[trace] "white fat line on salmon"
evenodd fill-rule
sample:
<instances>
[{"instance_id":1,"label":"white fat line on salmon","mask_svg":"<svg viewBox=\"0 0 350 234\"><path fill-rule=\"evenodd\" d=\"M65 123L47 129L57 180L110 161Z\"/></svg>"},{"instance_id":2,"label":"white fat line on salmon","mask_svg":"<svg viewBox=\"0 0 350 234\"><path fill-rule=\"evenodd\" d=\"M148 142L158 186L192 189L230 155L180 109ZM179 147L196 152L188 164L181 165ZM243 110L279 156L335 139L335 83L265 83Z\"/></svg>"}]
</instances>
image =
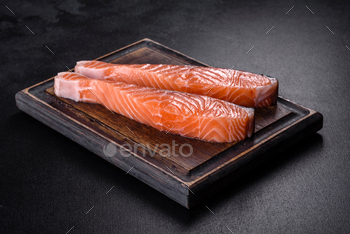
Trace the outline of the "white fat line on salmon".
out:
<instances>
[{"instance_id":1,"label":"white fat line on salmon","mask_svg":"<svg viewBox=\"0 0 350 234\"><path fill-rule=\"evenodd\" d=\"M90 87L84 87L88 90L99 99L100 102L102 103L98 96L94 93ZM115 113L113 112L105 105L104 105L113 115Z\"/></svg>"},{"instance_id":2,"label":"white fat line on salmon","mask_svg":"<svg viewBox=\"0 0 350 234\"><path fill-rule=\"evenodd\" d=\"M214 84L211 89L210 89L204 94L206 95L217 85ZM219 82L219 84L220 84L220 83Z\"/></svg>"},{"instance_id":3,"label":"white fat line on salmon","mask_svg":"<svg viewBox=\"0 0 350 234\"><path fill-rule=\"evenodd\" d=\"M165 133L167 134L176 126L174 126ZM194 111L190 108L186 114L184 115L187 115L191 110ZM208 93L210 91L209 89ZM215 86L215 85L214 84L214 86ZM213 87L212 86L212 88L213 88Z\"/></svg>"},{"instance_id":4,"label":"white fat line on salmon","mask_svg":"<svg viewBox=\"0 0 350 234\"><path fill-rule=\"evenodd\" d=\"M346 47L349 51L350 49L347 45Z\"/></svg>"},{"instance_id":5,"label":"white fat line on salmon","mask_svg":"<svg viewBox=\"0 0 350 234\"><path fill-rule=\"evenodd\" d=\"M7 6L5 7L13 14L14 14L11 9Z\"/></svg>"},{"instance_id":6,"label":"white fat line on salmon","mask_svg":"<svg viewBox=\"0 0 350 234\"><path fill-rule=\"evenodd\" d=\"M204 94L206 95L216 86L218 85L218 84L214 84L211 88L212 89L210 89ZM236 66L232 66L226 73L225 75L227 76L230 71L232 71L232 69ZM254 47L254 46L246 53L247 55ZM266 33L267 34L274 26ZM222 82L220 82L219 85L220 85ZM291 8L292 9L294 6Z\"/></svg>"},{"instance_id":7,"label":"white fat line on salmon","mask_svg":"<svg viewBox=\"0 0 350 234\"><path fill-rule=\"evenodd\" d=\"M204 94L206 95L217 85L215 84L214 84L211 89L210 89ZM227 76L230 71L235 67L233 65L226 73L225 75ZM221 83L222 82L218 83L221 84Z\"/></svg>"},{"instance_id":8,"label":"white fat line on salmon","mask_svg":"<svg viewBox=\"0 0 350 234\"><path fill-rule=\"evenodd\" d=\"M187 113L184 115L187 115L190 111L194 111L193 110L190 106L189 109Z\"/></svg>"},{"instance_id":9,"label":"white fat line on salmon","mask_svg":"<svg viewBox=\"0 0 350 234\"><path fill-rule=\"evenodd\" d=\"M286 13L287 15L294 7L293 5L291 9L290 7L290 11L289 9Z\"/></svg>"}]
</instances>

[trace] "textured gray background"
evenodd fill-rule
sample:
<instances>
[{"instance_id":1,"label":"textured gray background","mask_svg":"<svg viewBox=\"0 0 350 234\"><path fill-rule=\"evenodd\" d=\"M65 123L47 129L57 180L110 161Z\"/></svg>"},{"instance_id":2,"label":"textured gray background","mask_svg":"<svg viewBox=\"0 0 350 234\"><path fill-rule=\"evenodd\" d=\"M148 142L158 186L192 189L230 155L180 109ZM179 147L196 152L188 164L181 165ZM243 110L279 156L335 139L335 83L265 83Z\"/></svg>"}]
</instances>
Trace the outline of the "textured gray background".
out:
<instances>
[{"instance_id":1,"label":"textured gray background","mask_svg":"<svg viewBox=\"0 0 350 234\"><path fill-rule=\"evenodd\" d=\"M0 130L0 233L80 233L232 233L281 233L350 233L350 184L349 131L350 43L349 16L350 4L336 1L268 1L264 3L257 1L163 1L142 2L136 1L50 1L46 2L17 0L1 2L0 13L1 40L0 47L0 92L1 107ZM17 91L44 80L69 67L73 67L78 60L95 58L146 37L152 39L213 66L228 68L233 66L237 69L266 74L279 78L280 84L280 94L296 102L321 112L324 116L324 128L318 133L279 154L278 159L264 165L219 194L208 200L204 205L189 211L51 129L16 108L14 96ZM209 212L206 204L214 213Z\"/></svg>"}]
</instances>

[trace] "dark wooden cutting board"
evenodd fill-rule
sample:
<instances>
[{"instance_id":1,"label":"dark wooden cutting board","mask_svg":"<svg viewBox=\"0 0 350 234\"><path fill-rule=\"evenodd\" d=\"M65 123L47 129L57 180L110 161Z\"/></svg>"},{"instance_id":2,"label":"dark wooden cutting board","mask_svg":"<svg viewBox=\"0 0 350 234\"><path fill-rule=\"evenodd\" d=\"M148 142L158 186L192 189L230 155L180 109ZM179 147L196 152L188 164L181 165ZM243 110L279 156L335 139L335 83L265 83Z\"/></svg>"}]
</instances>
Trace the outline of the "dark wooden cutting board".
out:
<instances>
[{"instance_id":1,"label":"dark wooden cutting board","mask_svg":"<svg viewBox=\"0 0 350 234\"><path fill-rule=\"evenodd\" d=\"M97 104L79 103L55 96L53 88L53 77L47 80L25 89L16 94L16 101L18 108L71 139L130 174L166 195L180 204L189 208L201 201L235 178L250 167L250 162L263 159L269 155L267 151L277 146L288 146L310 134L322 128L323 118L321 114L313 110L301 106L280 96L275 107L260 109L256 109L255 134L250 138L238 143L211 143L162 132L112 112ZM96 59L104 62L127 64L137 63L168 64L208 66L202 63L153 41L149 39L144 39Z\"/></svg>"}]
</instances>

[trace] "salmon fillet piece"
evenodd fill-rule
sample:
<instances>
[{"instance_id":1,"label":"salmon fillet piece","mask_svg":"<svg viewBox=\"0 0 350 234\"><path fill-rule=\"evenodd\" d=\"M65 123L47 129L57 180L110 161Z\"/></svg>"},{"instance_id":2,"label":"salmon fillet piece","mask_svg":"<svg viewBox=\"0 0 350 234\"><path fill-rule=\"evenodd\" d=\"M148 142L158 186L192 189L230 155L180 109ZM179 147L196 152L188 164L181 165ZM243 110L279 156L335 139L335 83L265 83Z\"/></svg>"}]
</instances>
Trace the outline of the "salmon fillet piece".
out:
<instances>
[{"instance_id":1,"label":"salmon fillet piece","mask_svg":"<svg viewBox=\"0 0 350 234\"><path fill-rule=\"evenodd\" d=\"M161 89L174 90L178 91L209 96L237 104L238 105L248 107L266 107L276 104L278 93L278 82L276 78L271 78L261 75L236 70L210 67L188 66L169 65L161 64L156 65L146 64L136 64L128 65L112 64L99 61L79 61L75 67L75 72L96 79L104 79L118 81Z\"/></svg>"},{"instance_id":2,"label":"salmon fillet piece","mask_svg":"<svg viewBox=\"0 0 350 234\"><path fill-rule=\"evenodd\" d=\"M110 110L127 117L160 130L187 137L196 138L207 141L224 143L229 142L240 141L252 135L254 130L254 108L241 107L231 103L206 96L152 88L107 80L101 80L88 78L79 74L68 72L61 72L54 78L54 91L57 96L71 99L75 101L95 103L101 104Z\"/></svg>"}]
</instances>

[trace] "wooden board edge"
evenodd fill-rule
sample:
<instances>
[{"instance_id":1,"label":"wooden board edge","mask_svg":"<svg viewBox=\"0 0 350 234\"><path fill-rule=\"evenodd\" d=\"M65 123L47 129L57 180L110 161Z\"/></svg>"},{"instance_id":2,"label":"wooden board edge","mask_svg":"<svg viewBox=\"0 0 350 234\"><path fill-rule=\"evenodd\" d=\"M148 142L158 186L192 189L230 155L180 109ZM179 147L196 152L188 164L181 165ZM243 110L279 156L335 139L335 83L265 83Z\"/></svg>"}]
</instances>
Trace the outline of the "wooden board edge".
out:
<instances>
[{"instance_id":1,"label":"wooden board edge","mask_svg":"<svg viewBox=\"0 0 350 234\"><path fill-rule=\"evenodd\" d=\"M301 118L292 124L281 129L262 141L258 143L249 149L242 152L236 156L227 161L218 167L211 170L194 180L189 182L189 188L193 191L197 191L197 188L199 184L215 172L221 169L221 173L225 174L225 171L229 171L230 165L234 164L234 162L261 146L266 142L274 138L291 128L292 126L311 118L313 116L317 118L315 119L320 119L323 124L323 117L320 113L308 108L306 108L309 112L310 113ZM211 179L213 177L211 176L210 176Z\"/></svg>"},{"instance_id":2,"label":"wooden board edge","mask_svg":"<svg viewBox=\"0 0 350 234\"><path fill-rule=\"evenodd\" d=\"M176 177L164 170L152 164L139 159L138 157L128 157L128 160L118 161L118 162L123 164L116 165L102 155L103 148L99 149L95 148L76 140L80 135L71 130L70 131L70 135L63 133L63 131L60 124L56 127L52 125L52 119L49 121L44 119L52 117L51 111L58 112L53 108L43 110L43 105L48 105L37 100L30 94L23 92L18 92L16 95L16 103L18 108L46 125L70 139L76 142L80 145L114 165L120 169L126 172L132 167L134 168L128 173L151 187L167 196L181 205L187 208L188 195L189 191L188 191L186 183L184 183ZM109 143L110 141L92 130L90 133L94 137L90 137L87 143L92 141L101 142L104 140ZM64 118L71 118L62 113L57 113ZM147 173L139 168L149 168ZM70 122L70 128L75 126ZM37 109L32 105L38 105ZM119 159L123 159L122 155ZM137 165L141 165L138 168ZM84 135L84 137L89 137Z\"/></svg>"},{"instance_id":3,"label":"wooden board edge","mask_svg":"<svg viewBox=\"0 0 350 234\"><path fill-rule=\"evenodd\" d=\"M50 110L53 112L55 112L61 116L64 116L64 118L68 119L72 122L78 125L80 124L79 122L67 115L54 108L47 103L28 92L28 88L17 93L15 97L17 106L19 109L27 113L29 112L25 110L24 110L23 106L19 105L19 101L22 101L23 103L30 104L30 102L33 102L40 105L45 106L46 110ZM186 185L187 187L187 182L182 180L171 173L162 168L158 167L158 166L144 160L133 152L131 150L130 152L134 157L148 165L150 165L156 169L173 178L182 184ZM84 124L84 128L98 136L114 144L119 147L123 148L123 146L118 144L117 142L112 141L94 130L85 125ZM123 150L128 151L126 148ZM33 113L29 113L30 116ZM51 126L49 125L45 123L46 125Z\"/></svg>"},{"instance_id":4,"label":"wooden board edge","mask_svg":"<svg viewBox=\"0 0 350 234\"><path fill-rule=\"evenodd\" d=\"M54 77L50 77L52 78L49 78L45 80L30 86L16 93L15 97L16 99L17 94L21 93L29 95L32 95L29 92L29 90L38 86L47 82L49 82L49 81L54 79Z\"/></svg>"},{"instance_id":5,"label":"wooden board edge","mask_svg":"<svg viewBox=\"0 0 350 234\"><path fill-rule=\"evenodd\" d=\"M17 104L19 99L20 100L33 100L35 103L39 103L43 105L47 108L60 113L60 115L63 115L68 119L73 122L77 124L81 124L79 122L67 115L63 113L62 113L51 106L49 104L29 93L29 88L28 88L19 92L15 95L16 103ZM129 151L117 143L108 139L99 133L85 125L84 126L88 131L92 132L101 137L122 148L126 151L131 152L129 153L141 160L147 164L153 165L157 169L162 171L169 175L171 175L170 173L163 169L155 165L143 160L138 155L131 151ZM27 113L27 112L23 110L24 109L17 105L18 108L23 111ZM179 180L182 182L186 183L185 181ZM41 84L44 82L41 82L37 84ZM176 178L178 177L173 177Z\"/></svg>"},{"instance_id":6,"label":"wooden board edge","mask_svg":"<svg viewBox=\"0 0 350 234\"><path fill-rule=\"evenodd\" d=\"M239 179L248 174L248 173L261 166L278 156L278 154L282 152L288 148L312 134L318 132L323 126L323 116L320 112L316 112L312 114L313 122L305 128L302 129L296 133L287 137L282 140L276 145L268 149L257 157L247 161L244 166L238 167L236 169L229 172L225 175L216 180L215 183L208 184L200 190L194 193L189 193L188 207L189 209L201 204L206 199L219 192L223 189L236 183Z\"/></svg>"}]
</instances>

